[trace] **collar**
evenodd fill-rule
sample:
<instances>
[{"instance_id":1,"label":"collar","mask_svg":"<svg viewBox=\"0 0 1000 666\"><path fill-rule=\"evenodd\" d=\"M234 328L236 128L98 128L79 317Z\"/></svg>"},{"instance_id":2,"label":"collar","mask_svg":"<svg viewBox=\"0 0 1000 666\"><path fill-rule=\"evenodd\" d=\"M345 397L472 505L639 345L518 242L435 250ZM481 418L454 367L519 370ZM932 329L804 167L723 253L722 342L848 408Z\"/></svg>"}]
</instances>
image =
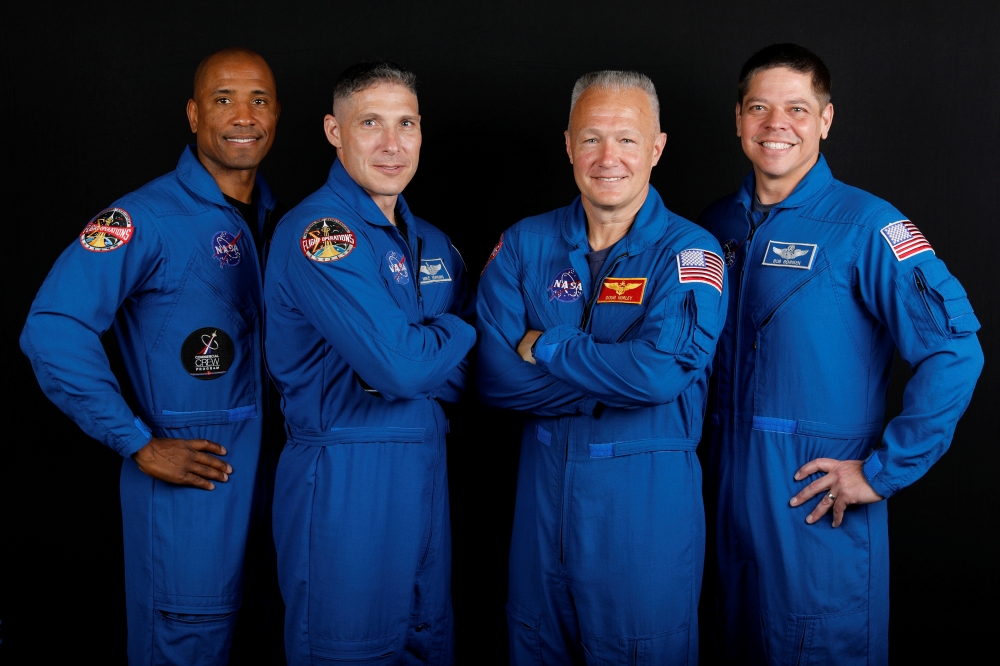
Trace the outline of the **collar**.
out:
<instances>
[{"instance_id":1,"label":"collar","mask_svg":"<svg viewBox=\"0 0 1000 666\"><path fill-rule=\"evenodd\" d=\"M326 185L349 206L353 209L356 214L368 223L378 226L393 226L367 192L349 175L339 159L336 159L331 167ZM412 230L412 235L416 238L416 227L414 219L402 194L397 196L397 210L402 217L408 228Z\"/></svg>"},{"instance_id":2,"label":"collar","mask_svg":"<svg viewBox=\"0 0 1000 666\"><path fill-rule=\"evenodd\" d=\"M788 197L774 205L774 209L783 208L794 208L803 206L826 189L833 180L832 173L824 156L820 154L817 162L802 179ZM750 173L744 180L742 186L736 197L736 202L744 207L748 211L752 210L752 203L755 190L755 176L752 169Z\"/></svg>"},{"instance_id":3,"label":"collar","mask_svg":"<svg viewBox=\"0 0 1000 666\"><path fill-rule=\"evenodd\" d=\"M669 223L670 212L664 205L660 196L653 186L649 184L647 196L630 229L613 247L622 248L630 255L638 254L652 245L663 236ZM563 237L576 248L583 248L585 252L590 253L587 236L587 220L580 195L573 201L563 219L562 230Z\"/></svg>"},{"instance_id":4,"label":"collar","mask_svg":"<svg viewBox=\"0 0 1000 666\"><path fill-rule=\"evenodd\" d=\"M220 206L231 207L212 176L208 172L197 158L196 145L190 144L183 150L176 168L176 174L185 187L202 199ZM258 204L269 210L273 210L276 204L276 200L265 180L258 169L255 179L255 183L258 188Z\"/></svg>"}]
</instances>

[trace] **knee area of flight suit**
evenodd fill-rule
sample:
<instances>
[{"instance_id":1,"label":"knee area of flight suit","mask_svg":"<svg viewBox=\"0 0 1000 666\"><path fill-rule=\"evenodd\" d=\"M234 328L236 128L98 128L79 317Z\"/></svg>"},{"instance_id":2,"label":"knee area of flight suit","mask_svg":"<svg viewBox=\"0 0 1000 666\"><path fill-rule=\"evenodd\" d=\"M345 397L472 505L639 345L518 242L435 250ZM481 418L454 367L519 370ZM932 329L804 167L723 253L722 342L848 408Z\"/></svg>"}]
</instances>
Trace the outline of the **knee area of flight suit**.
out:
<instances>
[{"instance_id":1,"label":"knee area of flight suit","mask_svg":"<svg viewBox=\"0 0 1000 666\"><path fill-rule=\"evenodd\" d=\"M692 627L688 625L671 631L636 637L591 637L582 642L586 666L602 666L606 664L619 664L631 666L656 666L667 664L674 666L694 665L698 663L697 640L697 631L694 627L692 642Z\"/></svg>"},{"instance_id":2,"label":"knee area of flight suit","mask_svg":"<svg viewBox=\"0 0 1000 666\"><path fill-rule=\"evenodd\" d=\"M213 666L227 664L238 613L234 611L222 613L198 614L182 613L153 609L152 614L152 664L159 665Z\"/></svg>"}]
</instances>

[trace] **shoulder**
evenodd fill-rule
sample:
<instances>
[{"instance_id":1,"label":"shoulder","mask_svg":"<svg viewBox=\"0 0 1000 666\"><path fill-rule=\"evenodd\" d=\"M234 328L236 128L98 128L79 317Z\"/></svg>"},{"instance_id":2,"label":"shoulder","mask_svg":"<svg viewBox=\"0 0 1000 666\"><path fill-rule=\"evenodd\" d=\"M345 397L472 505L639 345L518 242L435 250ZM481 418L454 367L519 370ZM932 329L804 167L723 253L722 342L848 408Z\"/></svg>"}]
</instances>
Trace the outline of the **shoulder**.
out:
<instances>
[{"instance_id":1,"label":"shoulder","mask_svg":"<svg viewBox=\"0 0 1000 666\"><path fill-rule=\"evenodd\" d=\"M705 228L673 213L669 213L667 230L661 238L659 243L662 247L672 249L675 253L685 249L694 248L710 251L721 255L721 247L717 239Z\"/></svg>"},{"instance_id":2,"label":"shoulder","mask_svg":"<svg viewBox=\"0 0 1000 666\"><path fill-rule=\"evenodd\" d=\"M873 227L902 219L903 215L890 203L860 188L832 179L828 187L805 205L799 213L801 217L824 222L853 224L866 227Z\"/></svg>"},{"instance_id":3,"label":"shoulder","mask_svg":"<svg viewBox=\"0 0 1000 666\"><path fill-rule=\"evenodd\" d=\"M703 212L699 218L699 223L704 226L710 228L713 222L728 219L734 217L739 217L743 215L743 207L737 203L737 194L735 192L717 200L708 206Z\"/></svg>"}]
</instances>

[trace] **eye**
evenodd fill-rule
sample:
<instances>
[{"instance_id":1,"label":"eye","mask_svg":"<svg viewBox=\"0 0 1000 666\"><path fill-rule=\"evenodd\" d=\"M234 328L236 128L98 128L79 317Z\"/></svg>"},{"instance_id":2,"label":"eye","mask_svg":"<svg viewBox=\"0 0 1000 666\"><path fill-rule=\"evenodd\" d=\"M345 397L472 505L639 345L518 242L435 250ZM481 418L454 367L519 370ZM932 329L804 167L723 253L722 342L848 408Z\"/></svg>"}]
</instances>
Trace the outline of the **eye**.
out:
<instances>
[{"instance_id":1,"label":"eye","mask_svg":"<svg viewBox=\"0 0 1000 666\"><path fill-rule=\"evenodd\" d=\"M399 124L404 127L411 127L414 125L413 121L409 120L404 120Z\"/></svg>"},{"instance_id":2,"label":"eye","mask_svg":"<svg viewBox=\"0 0 1000 666\"><path fill-rule=\"evenodd\" d=\"M260 106L266 105L266 100L259 98L257 98L252 101L252 104Z\"/></svg>"},{"instance_id":3,"label":"eye","mask_svg":"<svg viewBox=\"0 0 1000 666\"><path fill-rule=\"evenodd\" d=\"M363 126L368 127L374 127L376 126L376 122L371 119L367 119L362 121Z\"/></svg>"},{"instance_id":4,"label":"eye","mask_svg":"<svg viewBox=\"0 0 1000 666\"><path fill-rule=\"evenodd\" d=\"M791 110L795 112L805 112L805 109L801 107L793 107Z\"/></svg>"},{"instance_id":5,"label":"eye","mask_svg":"<svg viewBox=\"0 0 1000 666\"><path fill-rule=\"evenodd\" d=\"M219 104L228 104L233 103L231 99L227 97L221 97L215 101Z\"/></svg>"},{"instance_id":6,"label":"eye","mask_svg":"<svg viewBox=\"0 0 1000 666\"><path fill-rule=\"evenodd\" d=\"M630 144L635 143L632 139L626 138L621 139L622 143Z\"/></svg>"}]
</instances>

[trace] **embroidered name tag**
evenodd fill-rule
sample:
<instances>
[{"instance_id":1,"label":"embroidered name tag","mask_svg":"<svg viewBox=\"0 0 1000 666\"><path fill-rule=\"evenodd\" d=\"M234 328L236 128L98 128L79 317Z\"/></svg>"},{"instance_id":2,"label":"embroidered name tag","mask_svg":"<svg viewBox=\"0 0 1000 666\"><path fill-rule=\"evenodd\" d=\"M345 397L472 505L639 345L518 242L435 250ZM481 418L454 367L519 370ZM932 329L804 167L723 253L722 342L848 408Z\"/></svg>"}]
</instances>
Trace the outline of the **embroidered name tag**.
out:
<instances>
[{"instance_id":1,"label":"embroidered name tag","mask_svg":"<svg viewBox=\"0 0 1000 666\"><path fill-rule=\"evenodd\" d=\"M817 244L793 243L770 240L762 264L768 266L804 269L810 270L816 254Z\"/></svg>"},{"instance_id":2,"label":"embroidered name tag","mask_svg":"<svg viewBox=\"0 0 1000 666\"><path fill-rule=\"evenodd\" d=\"M647 278L623 278L609 277L604 280L596 303L611 303L642 304Z\"/></svg>"},{"instance_id":3,"label":"embroidered name tag","mask_svg":"<svg viewBox=\"0 0 1000 666\"><path fill-rule=\"evenodd\" d=\"M452 278L446 266L441 258L433 259L421 259L420 269L420 285L435 283L450 282Z\"/></svg>"}]
</instances>

